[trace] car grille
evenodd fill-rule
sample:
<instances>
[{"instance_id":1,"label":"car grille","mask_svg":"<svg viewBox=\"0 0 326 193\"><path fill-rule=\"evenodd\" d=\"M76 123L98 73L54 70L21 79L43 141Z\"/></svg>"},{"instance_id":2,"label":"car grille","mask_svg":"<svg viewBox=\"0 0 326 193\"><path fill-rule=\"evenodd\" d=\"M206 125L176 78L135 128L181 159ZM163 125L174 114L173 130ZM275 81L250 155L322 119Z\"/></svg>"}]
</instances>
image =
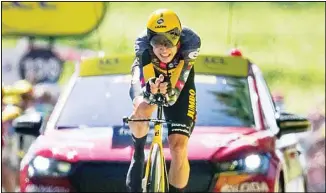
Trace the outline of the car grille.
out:
<instances>
[{"instance_id":1,"label":"car grille","mask_svg":"<svg viewBox=\"0 0 326 193\"><path fill-rule=\"evenodd\" d=\"M214 170L211 163L210 163L206 161L190 161L190 177L188 183L187 189L184 191L189 192L208 192L209 188L211 185L214 175Z\"/></svg>"},{"instance_id":2,"label":"car grille","mask_svg":"<svg viewBox=\"0 0 326 193\"><path fill-rule=\"evenodd\" d=\"M73 172L70 178L72 185L77 192L127 192L125 185L125 180L129 165L129 163L120 162L114 163L116 162L80 162L74 166Z\"/></svg>"},{"instance_id":3,"label":"car grille","mask_svg":"<svg viewBox=\"0 0 326 193\"><path fill-rule=\"evenodd\" d=\"M125 181L127 172L129 167L129 163L125 162L79 162L78 164L74 165L70 179L72 185L77 192L126 192ZM200 161L193 161L189 163L191 168L189 183L186 191L201 192L207 192L212 180L214 174L212 166L208 162ZM169 168L170 163L167 161L167 168Z\"/></svg>"}]
</instances>

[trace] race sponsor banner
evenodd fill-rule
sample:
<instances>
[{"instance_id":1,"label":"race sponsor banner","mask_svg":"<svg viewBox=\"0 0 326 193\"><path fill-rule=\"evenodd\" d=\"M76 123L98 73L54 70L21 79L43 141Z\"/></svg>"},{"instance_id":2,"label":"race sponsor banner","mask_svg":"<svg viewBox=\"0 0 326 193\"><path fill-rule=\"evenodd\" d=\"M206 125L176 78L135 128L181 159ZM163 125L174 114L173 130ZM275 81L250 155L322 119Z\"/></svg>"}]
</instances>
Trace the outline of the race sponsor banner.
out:
<instances>
[{"instance_id":1,"label":"race sponsor banner","mask_svg":"<svg viewBox=\"0 0 326 193\"><path fill-rule=\"evenodd\" d=\"M39 2L16 2L2 2L2 36L14 36L55 37L84 36L93 31L99 26L104 17L106 10L105 2L49 2L45 1Z\"/></svg>"}]
</instances>

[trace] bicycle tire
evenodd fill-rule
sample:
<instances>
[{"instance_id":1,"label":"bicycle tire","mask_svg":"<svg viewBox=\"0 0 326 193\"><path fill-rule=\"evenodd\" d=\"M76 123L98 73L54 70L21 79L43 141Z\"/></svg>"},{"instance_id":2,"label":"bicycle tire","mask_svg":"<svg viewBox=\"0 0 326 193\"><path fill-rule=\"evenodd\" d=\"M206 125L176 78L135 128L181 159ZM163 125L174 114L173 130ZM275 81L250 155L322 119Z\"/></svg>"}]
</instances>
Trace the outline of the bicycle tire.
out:
<instances>
[{"instance_id":1,"label":"bicycle tire","mask_svg":"<svg viewBox=\"0 0 326 193\"><path fill-rule=\"evenodd\" d=\"M154 144L153 146L151 158L151 164L149 173L149 177L147 183L147 192L163 192L159 190L162 188L161 187L161 180L165 180L166 178L166 176L165 175L165 179L160 179L161 175L162 167L164 167L163 163L161 163L160 152L161 151L158 145L159 144Z\"/></svg>"},{"instance_id":2,"label":"bicycle tire","mask_svg":"<svg viewBox=\"0 0 326 193\"><path fill-rule=\"evenodd\" d=\"M165 180L164 178L165 182L165 191L163 192L169 192L169 185L168 176L166 164L165 158L163 159L164 163L163 161L164 166Z\"/></svg>"}]
</instances>

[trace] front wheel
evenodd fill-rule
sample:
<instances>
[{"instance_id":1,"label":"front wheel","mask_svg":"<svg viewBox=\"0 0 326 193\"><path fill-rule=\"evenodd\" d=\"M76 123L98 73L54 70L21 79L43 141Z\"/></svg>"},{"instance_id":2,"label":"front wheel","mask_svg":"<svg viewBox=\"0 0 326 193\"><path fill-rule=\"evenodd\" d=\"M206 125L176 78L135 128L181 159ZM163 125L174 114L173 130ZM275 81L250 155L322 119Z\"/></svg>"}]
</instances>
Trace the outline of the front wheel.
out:
<instances>
[{"instance_id":1,"label":"front wheel","mask_svg":"<svg viewBox=\"0 0 326 193\"><path fill-rule=\"evenodd\" d=\"M148 159L151 159L151 164L148 178L146 190L148 190L145 192L166 192L167 188L167 180L165 164L162 160L161 157L162 152L161 151L158 144L154 144L153 147L151 157ZM165 181L165 186L164 188L164 184Z\"/></svg>"}]
</instances>

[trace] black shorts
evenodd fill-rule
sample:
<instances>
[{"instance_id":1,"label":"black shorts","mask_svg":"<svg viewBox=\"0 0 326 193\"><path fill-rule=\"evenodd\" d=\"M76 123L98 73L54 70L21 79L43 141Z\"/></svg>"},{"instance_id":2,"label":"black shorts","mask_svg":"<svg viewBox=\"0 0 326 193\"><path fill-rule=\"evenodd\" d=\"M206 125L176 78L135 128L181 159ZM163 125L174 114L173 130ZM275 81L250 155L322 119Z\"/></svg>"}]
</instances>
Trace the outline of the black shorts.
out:
<instances>
[{"instance_id":1,"label":"black shorts","mask_svg":"<svg viewBox=\"0 0 326 193\"><path fill-rule=\"evenodd\" d=\"M163 108L165 119L174 122L173 124L167 124L168 128L168 135L175 134L181 134L190 137L191 134L195 125L196 115L197 114L196 107L196 89L194 81L194 66L189 74L189 75L184 87L181 92L179 97L175 103L175 104L169 107L165 107ZM134 81L131 85L129 93L132 101L136 96L141 96L142 94L141 86L140 81ZM138 70L139 66L132 66L132 76L139 74L134 72ZM132 77L132 80L137 80L138 77Z\"/></svg>"}]
</instances>

